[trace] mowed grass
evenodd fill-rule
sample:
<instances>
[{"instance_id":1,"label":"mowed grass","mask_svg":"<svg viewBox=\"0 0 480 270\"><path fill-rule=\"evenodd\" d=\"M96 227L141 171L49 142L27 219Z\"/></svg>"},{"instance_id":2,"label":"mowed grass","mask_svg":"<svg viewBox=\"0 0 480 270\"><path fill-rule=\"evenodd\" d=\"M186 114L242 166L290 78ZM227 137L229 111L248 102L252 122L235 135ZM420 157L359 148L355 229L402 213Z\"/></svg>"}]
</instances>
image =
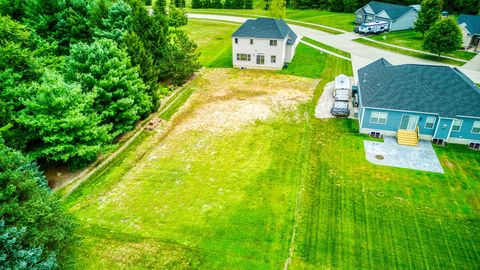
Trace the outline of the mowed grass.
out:
<instances>
[{"instance_id":1,"label":"mowed grass","mask_svg":"<svg viewBox=\"0 0 480 270\"><path fill-rule=\"evenodd\" d=\"M346 31L353 31L354 26L355 14L351 13L347 13L333 12L325 10L318 10L314 9L306 10L299 10L289 9L287 12L286 17L288 23L296 24L320 30L333 34L339 34L341 32L325 28L312 26L313 25L302 24L302 22L310 23L327 26ZM233 16L252 17L252 18L260 16L269 16L268 11L261 9L246 10L244 9L189 9L188 12L193 13L216 14L221 14ZM288 21L289 20L300 21L298 22Z\"/></svg>"},{"instance_id":2,"label":"mowed grass","mask_svg":"<svg viewBox=\"0 0 480 270\"><path fill-rule=\"evenodd\" d=\"M404 31L399 31L391 32L384 34L368 36L372 39L390 44L395 45L406 47L412 49L423 51L423 41L421 33L411 30ZM462 50L457 50L450 53L444 53L445 56L453 57L465 60L470 60L477 55L475 53Z\"/></svg>"},{"instance_id":3,"label":"mowed grass","mask_svg":"<svg viewBox=\"0 0 480 270\"><path fill-rule=\"evenodd\" d=\"M392 47L387 45L374 42L370 40L368 40L364 38L356 38L358 39L353 39L353 41L366 45L386 50L398 53L427 60L437 62L454 65L461 66L465 64L466 64L466 62L454 60L452 59L444 58L433 55L426 54L419 52L410 51L405 49Z\"/></svg>"},{"instance_id":4,"label":"mowed grass","mask_svg":"<svg viewBox=\"0 0 480 270\"><path fill-rule=\"evenodd\" d=\"M317 41L309 38L307 37L303 37L302 40L316 46L327 50L340 55L349 58L351 57L350 53L344 51L328 45Z\"/></svg>"},{"instance_id":5,"label":"mowed grass","mask_svg":"<svg viewBox=\"0 0 480 270\"><path fill-rule=\"evenodd\" d=\"M439 174L373 165L364 158L363 142L368 136L358 134L357 120L341 119L320 120L313 117L314 106L325 84L341 73L352 75L351 62L318 52L316 58L320 81L311 100L290 111L286 111L266 120L259 120L234 132L214 135L199 131L176 133L174 128L195 116L197 110L208 104L214 93L209 89L225 82L221 75L216 83L199 76L189 86L198 102L188 101L179 114L171 117L171 127L165 133L145 132L128 148L108 166L86 181L65 200L65 204L80 221L79 233L81 240L73 253L78 269L282 269L293 243L294 252L289 269L476 269L480 263L480 153L457 145L435 148L446 174ZM275 72L231 70L238 82L228 86L238 93L229 97L244 101L257 96L256 84L282 77ZM250 81L252 89L242 85ZM295 227L295 239L292 243L292 233ZM300 48L296 57L304 53Z\"/></svg>"},{"instance_id":6,"label":"mowed grass","mask_svg":"<svg viewBox=\"0 0 480 270\"><path fill-rule=\"evenodd\" d=\"M297 120L298 114L297 110L281 113L277 117L257 122L238 131L218 134L195 130L188 132L175 132L175 127L188 120L195 111L212 102L212 97L209 85L225 83L219 78L218 82L207 80L200 76L192 82L191 87L196 88L195 101L190 101L178 116L172 118L172 126L166 130L166 134L146 133L135 146L129 149L110 166L84 183L66 199L65 204L82 223L78 233L82 239L74 254L79 269L135 268L184 269L198 268L207 269L276 269L281 268L288 254L298 181L298 166L287 165L297 163L298 149L302 144L305 123ZM233 80L260 80L274 84L286 76L270 72L232 70ZM220 102L227 98L247 100L260 94L257 89L237 89L233 83L230 88L234 93L221 97ZM302 85L295 77L292 83ZM312 86L307 82L301 90Z\"/></svg>"},{"instance_id":7,"label":"mowed grass","mask_svg":"<svg viewBox=\"0 0 480 270\"><path fill-rule=\"evenodd\" d=\"M197 43L198 47L197 51L201 53L199 60L204 67L232 67L232 43L231 36L233 33L240 25L235 23L228 22L193 19L189 19L189 24L182 28L189 36L193 40Z\"/></svg>"}]
</instances>

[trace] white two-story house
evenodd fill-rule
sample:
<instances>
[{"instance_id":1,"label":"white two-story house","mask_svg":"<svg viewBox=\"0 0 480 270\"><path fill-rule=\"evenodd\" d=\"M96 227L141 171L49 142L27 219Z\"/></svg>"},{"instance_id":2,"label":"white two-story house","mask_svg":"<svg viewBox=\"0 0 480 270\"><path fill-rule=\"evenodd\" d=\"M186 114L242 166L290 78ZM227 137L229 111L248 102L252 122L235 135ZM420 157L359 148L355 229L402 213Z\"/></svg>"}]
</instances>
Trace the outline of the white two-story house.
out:
<instances>
[{"instance_id":1,"label":"white two-story house","mask_svg":"<svg viewBox=\"0 0 480 270\"><path fill-rule=\"evenodd\" d=\"M282 69L286 63L290 63L294 55L296 47L300 39L282 19L264 18L259 18L255 19L249 19L236 30L232 36L232 48L233 66L237 68L260 69Z\"/></svg>"}]
</instances>

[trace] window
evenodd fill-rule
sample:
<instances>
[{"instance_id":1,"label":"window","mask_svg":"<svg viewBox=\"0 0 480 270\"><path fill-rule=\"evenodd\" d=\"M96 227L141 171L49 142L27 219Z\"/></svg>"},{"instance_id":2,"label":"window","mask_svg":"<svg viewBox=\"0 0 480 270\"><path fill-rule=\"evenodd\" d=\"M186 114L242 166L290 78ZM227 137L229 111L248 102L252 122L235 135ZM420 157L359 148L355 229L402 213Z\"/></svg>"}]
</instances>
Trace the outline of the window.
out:
<instances>
[{"instance_id":1,"label":"window","mask_svg":"<svg viewBox=\"0 0 480 270\"><path fill-rule=\"evenodd\" d=\"M251 61L251 55L249 54L237 54L237 61Z\"/></svg>"},{"instance_id":2,"label":"window","mask_svg":"<svg viewBox=\"0 0 480 270\"><path fill-rule=\"evenodd\" d=\"M277 46L277 40L270 40L270 46Z\"/></svg>"},{"instance_id":3,"label":"window","mask_svg":"<svg viewBox=\"0 0 480 270\"><path fill-rule=\"evenodd\" d=\"M472 128L471 132L476 134L480 134L480 121L475 121Z\"/></svg>"},{"instance_id":4,"label":"window","mask_svg":"<svg viewBox=\"0 0 480 270\"><path fill-rule=\"evenodd\" d=\"M433 129L434 125L435 125L436 119L435 117L427 117L426 119L425 128L429 129Z\"/></svg>"},{"instance_id":5,"label":"window","mask_svg":"<svg viewBox=\"0 0 480 270\"><path fill-rule=\"evenodd\" d=\"M388 114L387 112L383 112L373 111L370 118L370 123L381 124L385 124L387 121Z\"/></svg>"},{"instance_id":6,"label":"window","mask_svg":"<svg viewBox=\"0 0 480 270\"><path fill-rule=\"evenodd\" d=\"M238 44L238 38L235 38L235 44Z\"/></svg>"},{"instance_id":7,"label":"window","mask_svg":"<svg viewBox=\"0 0 480 270\"><path fill-rule=\"evenodd\" d=\"M253 44L253 39L250 39L250 44Z\"/></svg>"},{"instance_id":8,"label":"window","mask_svg":"<svg viewBox=\"0 0 480 270\"><path fill-rule=\"evenodd\" d=\"M265 61L264 55L262 54L257 54L256 59L256 64L259 65L264 65Z\"/></svg>"},{"instance_id":9,"label":"window","mask_svg":"<svg viewBox=\"0 0 480 270\"><path fill-rule=\"evenodd\" d=\"M273 55L271 57L271 63L276 63L276 57L277 56Z\"/></svg>"},{"instance_id":10,"label":"window","mask_svg":"<svg viewBox=\"0 0 480 270\"><path fill-rule=\"evenodd\" d=\"M453 122L452 127L452 131L459 131L461 128L463 120L458 119L454 119Z\"/></svg>"}]
</instances>

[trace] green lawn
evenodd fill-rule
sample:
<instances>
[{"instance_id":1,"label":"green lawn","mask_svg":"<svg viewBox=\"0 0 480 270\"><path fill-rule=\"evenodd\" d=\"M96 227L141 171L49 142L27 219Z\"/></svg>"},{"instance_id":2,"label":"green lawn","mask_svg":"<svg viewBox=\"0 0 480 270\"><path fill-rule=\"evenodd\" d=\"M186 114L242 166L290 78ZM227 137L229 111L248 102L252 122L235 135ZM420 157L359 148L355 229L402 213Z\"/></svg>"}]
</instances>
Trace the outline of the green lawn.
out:
<instances>
[{"instance_id":1,"label":"green lawn","mask_svg":"<svg viewBox=\"0 0 480 270\"><path fill-rule=\"evenodd\" d=\"M303 22L312 23L332 27L346 31L353 31L355 16L353 13L341 13L322 10L287 10L287 14L286 19L293 20L297 20ZM189 9L188 11L192 13L202 13L234 15L239 16L247 17L268 16L268 12L261 9L246 10L226 9ZM334 34L339 34L340 32L321 27L317 27L309 25L287 21L289 23L298 24L304 26L306 26Z\"/></svg>"},{"instance_id":2,"label":"green lawn","mask_svg":"<svg viewBox=\"0 0 480 270\"><path fill-rule=\"evenodd\" d=\"M214 21L193 19L189 19L189 24L182 28L198 45L198 51L201 52L200 59L201 64L206 67L232 67L232 58L231 35L239 26L239 24L220 21Z\"/></svg>"},{"instance_id":3,"label":"green lawn","mask_svg":"<svg viewBox=\"0 0 480 270\"><path fill-rule=\"evenodd\" d=\"M309 38L308 37L304 37L301 39L311 44L316 46L330 51L335 53L349 58L351 57L350 53L343 51L339 49L335 48L323 43L317 41Z\"/></svg>"},{"instance_id":4,"label":"green lawn","mask_svg":"<svg viewBox=\"0 0 480 270\"><path fill-rule=\"evenodd\" d=\"M341 119L320 120L313 117L315 102L321 94L324 85L341 73L352 75L351 62L301 46L295 57L314 57L320 81L312 95L308 90L314 80L266 71L223 69L206 69L188 85L186 94L191 96L177 114L172 115L186 99L181 96L164 119L170 119L163 132L144 132L111 163L82 184L64 200L64 204L78 219L80 240L72 255L79 269L282 269L292 246L294 251L290 269L476 269L480 263L480 154L463 146L452 145L435 148L446 174L439 174L373 165L364 158L363 142L368 136L358 134L357 120ZM270 118L258 119L233 130L209 131L211 127L230 126L232 114L231 110L244 106L252 109L233 115L241 120L252 112L262 114L264 107L250 107L259 102L268 104L284 97L287 108L270 105L274 114ZM309 93L310 98L299 104L290 103L293 88ZM293 74L317 76L306 71ZM284 94L268 96L277 90Z\"/></svg>"},{"instance_id":5,"label":"green lawn","mask_svg":"<svg viewBox=\"0 0 480 270\"><path fill-rule=\"evenodd\" d=\"M423 40L420 33L412 30L405 31L401 31L391 32L385 34L375 35L369 36L369 38L379 41L394 45L396 45L423 51ZM464 51L465 50L458 50L453 52L444 54L448 56L466 60L470 60L477 55L476 53Z\"/></svg>"},{"instance_id":6,"label":"green lawn","mask_svg":"<svg viewBox=\"0 0 480 270\"><path fill-rule=\"evenodd\" d=\"M386 50L414 57L421 58L427 60L438 62L454 65L461 66L467 63L463 62L445 58L440 58L436 56L419 53L406 50L389 46L387 45L381 44L362 38L358 38L353 40L353 41L364 44L370 46Z\"/></svg>"}]
</instances>

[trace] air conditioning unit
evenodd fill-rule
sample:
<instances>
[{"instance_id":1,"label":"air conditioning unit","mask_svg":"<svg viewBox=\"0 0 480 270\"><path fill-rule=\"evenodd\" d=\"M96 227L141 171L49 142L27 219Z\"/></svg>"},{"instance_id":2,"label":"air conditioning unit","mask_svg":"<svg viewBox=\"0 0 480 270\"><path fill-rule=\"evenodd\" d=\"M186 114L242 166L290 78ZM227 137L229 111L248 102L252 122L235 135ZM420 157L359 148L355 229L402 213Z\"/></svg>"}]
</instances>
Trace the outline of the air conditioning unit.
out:
<instances>
[{"instance_id":1,"label":"air conditioning unit","mask_svg":"<svg viewBox=\"0 0 480 270\"><path fill-rule=\"evenodd\" d=\"M433 144L441 146L444 146L445 145L445 141L446 140L442 139L435 138L432 140Z\"/></svg>"},{"instance_id":2,"label":"air conditioning unit","mask_svg":"<svg viewBox=\"0 0 480 270\"><path fill-rule=\"evenodd\" d=\"M381 138L383 137L382 133L375 131L371 131L370 134L371 137L376 138Z\"/></svg>"},{"instance_id":3,"label":"air conditioning unit","mask_svg":"<svg viewBox=\"0 0 480 270\"><path fill-rule=\"evenodd\" d=\"M469 148L475 150L480 150L480 142L470 142L469 144Z\"/></svg>"}]
</instances>

